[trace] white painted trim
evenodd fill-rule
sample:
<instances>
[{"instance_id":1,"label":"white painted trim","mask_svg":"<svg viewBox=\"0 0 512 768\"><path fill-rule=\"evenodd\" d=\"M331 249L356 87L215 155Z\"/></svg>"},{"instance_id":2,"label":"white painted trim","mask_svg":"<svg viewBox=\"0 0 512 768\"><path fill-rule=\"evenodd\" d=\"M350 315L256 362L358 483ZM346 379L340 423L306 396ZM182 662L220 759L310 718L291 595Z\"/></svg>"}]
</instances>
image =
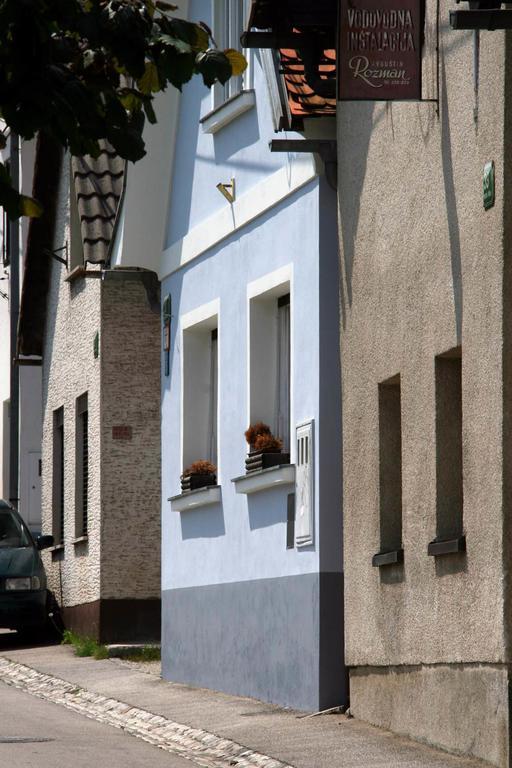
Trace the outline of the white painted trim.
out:
<instances>
[{"instance_id":1,"label":"white painted trim","mask_svg":"<svg viewBox=\"0 0 512 768\"><path fill-rule=\"evenodd\" d=\"M181 316L180 321L182 331L183 330L204 322L220 314L220 298L217 298L212 301L196 308Z\"/></svg>"},{"instance_id":2,"label":"white painted trim","mask_svg":"<svg viewBox=\"0 0 512 768\"><path fill-rule=\"evenodd\" d=\"M260 278L247 284L247 298L251 299L263 294L284 283L290 283L290 290L293 276L293 264L290 263L272 272L266 274Z\"/></svg>"},{"instance_id":3,"label":"white painted trim","mask_svg":"<svg viewBox=\"0 0 512 768\"><path fill-rule=\"evenodd\" d=\"M184 469L184 388L185 384L184 371L184 342L183 333L188 329L212 320L216 321L210 328L217 328L217 375L218 379L217 416L217 478L221 478L221 470L222 466L220 428L221 420L221 399L222 367L221 363L222 343L221 327L220 298L216 298L210 302L202 305L180 316L179 334L180 352L180 465Z\"/></svg>"},{"instance_id":4,"label":"white painted trim","mask_svg":"<svg viewBox=\"0 0 512 768\"><path fill-rule=\"evenodd\" d=\"M214 134L243 114L256 106L256 98L254 90L243 90L229 99L217 108L203 117L200 121L202 128L202 132L208 134Z\"/></svg>"},{"instance_id":5,"label":"white painted trim","mask_svg":"<svg viewBox=\"0 0 512 768\"><path fill-rule=\"evenodd\" d=\"M295 466L289 464L267 469L236 478L232 479L237 494L249 495L257 492L295 483Z\"/></svg>"},{"instance_id":6,"label":"white painted trim","mask_svg":"<svg viewBox=\"0 0 512 768\"><path fill-rule=\"evenodd\" d=\"M308 183L318 177L314 157L306 155L299 157L290 156L287 165L254 186L242 195L231 205L227 203L224 207L189 231L185 237L173 244L163 252L159 279L163 279L181 268L270 209L277 205ZM217 181L213 178L212 183Z\"/></svg>"},{"instance_id":7,"label":"white painted trim","mask_svg":"<svg viewBox=\"0 0 512 768\"><path fill-rule=\"evenodd\" d=\"M293 424L294 414L294 388L295 330L295 307L293 262L267 274L247 284L246 317L246 364L247 380L246 384L247 412L246 420L247 424L251 423L251 334L250 318L251 316L250 305L251 300L285 283L289 284L290 302L290 404L290 424ZM290 433L290 452L291 462L295 461L296 446Z\"/></svg>"},{"instance_id":8,"label":"white painted trim","mask_svg":"<svg viewBox=\"0 0 512 768\"><path fill-rule=\"evenodd\" d=\"M175 512L181 512L220 503L222 498L221 493L221 486L210 486L204 488L182 494L168 499L171 503L171 509Z\"/></svg>"}]
</instances>

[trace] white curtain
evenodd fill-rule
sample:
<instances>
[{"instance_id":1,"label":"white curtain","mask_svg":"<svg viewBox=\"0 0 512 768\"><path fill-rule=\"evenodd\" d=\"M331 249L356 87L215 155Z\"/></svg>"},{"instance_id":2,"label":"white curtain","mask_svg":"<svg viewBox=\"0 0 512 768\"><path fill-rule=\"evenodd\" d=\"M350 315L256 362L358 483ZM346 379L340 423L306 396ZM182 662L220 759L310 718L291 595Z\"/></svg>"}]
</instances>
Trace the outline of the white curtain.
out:
<instances>
[{"instance_id":1,"label":"white curtain","mask_svg":"<svg viewBox=\"0 0 512 768\"><path fill-rule=\"evenodd\" d=\"M289 451L290 445L290 303L278 306L277 315L278 326L277 331L277 384L276 401L277 405L276 414L276 422L274 426L275 433L283 442L284 449Z\"/></svg>"},{"instance_id":2,"label":"white curtain","mask_svg":"<svg viewBox=\"0 0 512 768\"><path fill-rule=\"evenodd\" d=\"M208 452L208 460L217 466L217 421L218 399L218 351L217 332L215 329L211 336L210 359L210 391L209 414Z\"/></svg>"}]
</instances>

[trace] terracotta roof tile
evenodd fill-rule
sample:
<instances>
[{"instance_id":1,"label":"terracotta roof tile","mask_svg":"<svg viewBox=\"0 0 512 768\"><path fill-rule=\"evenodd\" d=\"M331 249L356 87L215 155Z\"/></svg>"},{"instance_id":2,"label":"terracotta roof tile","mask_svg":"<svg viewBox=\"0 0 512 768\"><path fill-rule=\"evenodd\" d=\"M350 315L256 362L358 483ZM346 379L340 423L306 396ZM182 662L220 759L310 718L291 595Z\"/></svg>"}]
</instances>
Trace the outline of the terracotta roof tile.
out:
<instances>
[{"instance_id":1,"label":"terracotta roof tile","mask_svg":"<svg viewBox=\"0 0 512 768\"><path fill-rule=\"evenodd\" d=\"M336 114L336 97L326 97L318 95L308 84L306 80L303 62L296 51L291 49L280 49L280 55L282 68L287 90L290 111L293 118L331 116ZM336 78L336 50L325 50L319 68L321 79L328 81Z\"/></svg>"}]
</instances>

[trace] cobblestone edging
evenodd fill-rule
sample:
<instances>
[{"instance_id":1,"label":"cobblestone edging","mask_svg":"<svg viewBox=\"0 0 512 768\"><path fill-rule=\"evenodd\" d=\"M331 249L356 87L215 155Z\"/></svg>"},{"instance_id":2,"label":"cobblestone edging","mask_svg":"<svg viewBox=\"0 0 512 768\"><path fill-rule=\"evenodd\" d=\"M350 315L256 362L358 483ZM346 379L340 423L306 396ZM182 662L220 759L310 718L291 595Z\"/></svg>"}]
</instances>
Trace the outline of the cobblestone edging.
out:
<instances>
[{"instance_id":1,"label":"cobblestone edging","mask_svg":"<svg viewBox=\"0 0 512 768\"><path fill-rule=\"evenodd\" d=\"M294 768L289 765L257 752L252 751L237 743L200 729L192 728L119 701L105 697L58 678L41 673L31 668L0 657L0 681L37 697L65 707L89 718L115 727L204 768Z\"/></svg>"}]
</instances>

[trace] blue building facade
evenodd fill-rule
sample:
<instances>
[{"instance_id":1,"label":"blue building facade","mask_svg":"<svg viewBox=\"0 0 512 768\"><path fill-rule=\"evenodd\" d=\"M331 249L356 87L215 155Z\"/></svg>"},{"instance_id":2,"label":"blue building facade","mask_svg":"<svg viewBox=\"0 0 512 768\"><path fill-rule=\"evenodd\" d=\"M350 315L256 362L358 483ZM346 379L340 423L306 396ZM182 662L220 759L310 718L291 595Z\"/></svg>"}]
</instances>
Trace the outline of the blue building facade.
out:
<instances>
[{"instance_id":1,"label":"blue building facade","mask_svg":"<svg viewBox=\"0 0 512 768\"><path fill-rule=\"evenodd\" d=\"M268 146L275 133L280 79L266 51L249 52L249 69L233 94L217 90L213 95L199 83L191 83L182 95L179 110L165 246L161 261L162 297L170 327L165 332L162 368L162 657L164 678L249 696L300 709L316 710L344 703L346 694L343 660L343 596L338 266L336 197L312 154L271 154ZM246 473L248 447L244 433L250 423L265 422L290 456L289 462ZM204 459L216 465L216 484L183 494L179 478L188 465ZM219 27L210 2L196 0L189 4L189 16ZM335 126L318 120L314 128L316 135L329 137ZM224 3L224 12L232 12L244 4ZM305 135L291 132L279 138L302 139Z\"/></svg>"}]
</instances>

